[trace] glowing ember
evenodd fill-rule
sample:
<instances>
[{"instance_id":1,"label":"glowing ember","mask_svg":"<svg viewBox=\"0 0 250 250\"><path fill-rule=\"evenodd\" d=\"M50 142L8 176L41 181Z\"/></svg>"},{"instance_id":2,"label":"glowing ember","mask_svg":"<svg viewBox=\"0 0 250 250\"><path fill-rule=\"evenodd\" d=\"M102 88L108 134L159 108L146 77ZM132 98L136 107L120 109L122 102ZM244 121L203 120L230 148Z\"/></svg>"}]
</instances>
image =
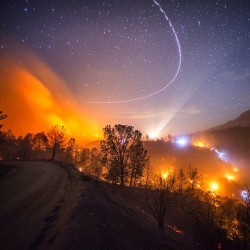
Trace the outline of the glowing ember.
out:
<instances>
[{"instance_id":1,"label":"glowing ember","mask_svg":"<svg viewBox=\"0 0 250 250\"><path fill-rule=\"evenodd\" d=\"M169 229L170 228L177 233L182 234L186 233L183 231L185 230L180 229L175 226L172 226L168 225Z\"/></svg>"},{"instance_id":2,"label":"glowing ember","mask_svg":"<svg viewBox=\"0 0 250 250\"><path fill-rule=\"evenodd\" d=\"M229 174L227 174L226 177L226 179L230 181L235 180L235 177Z\"/></svg>"},{"instance_id":3,"label":"glowing ember","mask_svg":"<svg viewBox=\"0 0 250 250\"><path fill-rule=\"evenodd\" d=\"M165 172L166 173L162 173L162 177L163 179L167 179L167 178L169 174Z\"/></svg>"},{"instance_id":4,"label":"glowing ember","mask_svg":"<svg viewBox=\"0 0 250 250\"><path fill-rule=\"evenodd\" d=\"M238 172L239 171L238 168L234 167L233 170L234 172Z\"/></svg>"}]
</instances>

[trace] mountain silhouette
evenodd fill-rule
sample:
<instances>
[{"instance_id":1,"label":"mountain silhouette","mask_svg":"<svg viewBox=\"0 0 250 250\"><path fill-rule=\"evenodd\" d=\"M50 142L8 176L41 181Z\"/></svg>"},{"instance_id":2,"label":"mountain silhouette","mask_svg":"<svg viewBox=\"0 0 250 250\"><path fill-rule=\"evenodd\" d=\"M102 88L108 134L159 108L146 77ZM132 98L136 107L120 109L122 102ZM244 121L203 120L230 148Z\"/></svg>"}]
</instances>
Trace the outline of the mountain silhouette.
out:
<instances>
[{"instance_id":1,"label":"mountain silhouette","mask_svg":"<svg viewBox=\"0 0 250 250\"><path fill-rule=\"evenodd\" d=\"M240 116L233 120L229 121L222 125L221 125L208 129L208 131L217 130L225 129L235 127L250 127L250 110L248 110L240 115Z\"/></svg>"}]
</instances>

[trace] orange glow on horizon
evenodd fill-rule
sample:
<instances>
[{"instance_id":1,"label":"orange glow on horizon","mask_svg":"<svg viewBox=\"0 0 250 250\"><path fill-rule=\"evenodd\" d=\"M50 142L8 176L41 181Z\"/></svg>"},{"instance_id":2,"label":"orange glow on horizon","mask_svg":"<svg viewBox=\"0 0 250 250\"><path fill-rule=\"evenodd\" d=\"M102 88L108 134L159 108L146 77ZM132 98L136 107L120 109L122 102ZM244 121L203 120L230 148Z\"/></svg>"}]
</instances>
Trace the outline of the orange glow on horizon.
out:
<instances>
[{"instance_id":1,"label":"orange glow on horizon","mask_svg":"<svg viewBox=\"0 0 250 250\"><path fill-rule=\"evenodd\" d=\"M8 117L3 123L4 125L3 130L11 129L15 135L24 135L29 132L34 133L42 131L47 132L48 129L56 125L61 125L65 126L68 136L77 138L77 142L86 143L95 140L100 137L101 130L96 122L90 118L86 111L81 111L76 103L73 99L62 80L47 66L33 55L31 53L27 59L31 61L24 66L20 65L16 60L4 60L0 58L1 67L0 72L0 76L1 108ZM30 66L29 70L26 65ZM31 66L33 63L34 67Z\"/></svg>"}]
</instances>

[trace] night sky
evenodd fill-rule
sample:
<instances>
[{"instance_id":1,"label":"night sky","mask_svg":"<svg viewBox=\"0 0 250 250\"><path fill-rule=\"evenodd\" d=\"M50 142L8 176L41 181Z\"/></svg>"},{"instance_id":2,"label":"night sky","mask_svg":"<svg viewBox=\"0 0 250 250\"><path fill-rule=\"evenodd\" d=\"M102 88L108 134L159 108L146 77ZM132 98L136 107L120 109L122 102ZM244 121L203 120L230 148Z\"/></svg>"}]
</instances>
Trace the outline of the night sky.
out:
<instances>
[{"instance_id":1,"label":"night sky","mask_svg":"<svg viewBox=\"0 0 250 250\"><path fill-rule=\"evenodd\" d=\"M13 57L21 65L25 64L30 53L47 65L65 84L79 107L102 127L108 124L124 123L134 126L145 134L164 136L169 133L176 134L191 132L215 126L235 118L250 107L250 2L246 0L216 1L159 0L163 13L153 0L131 0L47 1L10 1L0 2L0 56L4 58ZM51 93L56 95L60 90L51 88ZM7 67L2 61L1 66L9 74ZM4 102L4 93L1 93L0 99ZM46 83L46 88L50 89L50 83Z\"/></svg>"}]
</instances>

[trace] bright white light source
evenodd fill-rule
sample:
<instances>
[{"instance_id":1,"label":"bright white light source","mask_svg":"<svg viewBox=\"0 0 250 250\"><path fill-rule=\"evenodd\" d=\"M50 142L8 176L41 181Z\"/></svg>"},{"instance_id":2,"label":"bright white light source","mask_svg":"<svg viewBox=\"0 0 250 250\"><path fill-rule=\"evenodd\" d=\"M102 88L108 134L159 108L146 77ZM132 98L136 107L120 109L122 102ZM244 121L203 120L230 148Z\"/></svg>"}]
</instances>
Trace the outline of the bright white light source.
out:
<instances>
[{"instance_id":1,"label":"bright white light source","mask_svg":"<svg viewBox=\"0 0 250 250\"><path fill-rule=\"evenodd\" d=\"M244 191L241 191L241 197L245 200L249 199L250 198L248 192L246 190L242 190Z\"/></svg>"},{"instance_id":2,"label":"bright white light source","mask_svg":"<svg viewBox=\"0 0 250 250\"><path fill-rule=\"evenodd\" d=\"M177 144L182 147L184 147L188 145L189 143L189 141L187 137L179 137L178 139L177 137L176 144Z\"/></svg>"},{"instance_id":3,"label":"bright white light source","mask_svg":"<svg viewBox=\"0 0 250 250\"><path fill-rule=\"evenodd\" d=\"M149 138L153 140L157 139L159 137L159 133L156 131L150 131L148 134Z\"/></svg>"},{"instance_id":4,"label":"bright white light source","mask_svg":"<svg viewBox=\"0 0 250 250\"><path fill-rule=\"evenodd\" d=\"M227 162L226 154L224 152L217 150L219 149L213 148L210 150L214 150L216 153L218 158L222 160L223 161Z\"/></svg>"},{"instance_id":5,"label":"bright white light source","mask_svg":"<svg viewBox=\"0 0 250 250\"><path fill-rule=\"evenodd\" d=\"M124 138L121 139L121 144L125 144L126 143L126 139Z\"/></svg>"}]
</instances>

